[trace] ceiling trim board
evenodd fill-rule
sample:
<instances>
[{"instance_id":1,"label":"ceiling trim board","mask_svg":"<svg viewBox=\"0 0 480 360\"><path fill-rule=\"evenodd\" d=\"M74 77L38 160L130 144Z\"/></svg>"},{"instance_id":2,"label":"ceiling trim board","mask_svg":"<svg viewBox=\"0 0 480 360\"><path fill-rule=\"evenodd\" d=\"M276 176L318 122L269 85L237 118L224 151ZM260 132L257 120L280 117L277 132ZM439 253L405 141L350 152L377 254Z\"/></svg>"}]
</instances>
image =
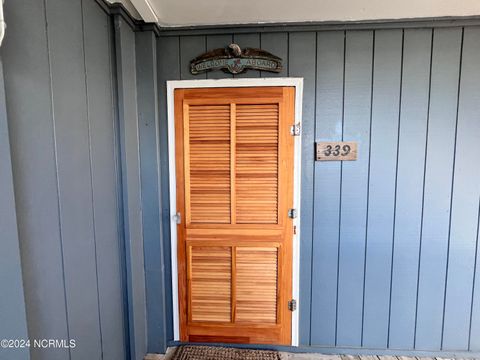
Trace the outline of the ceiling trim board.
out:
<instances>
[{"instance_id":1,"label":"ceiling trim board","mask_svg":"<svg viewBox=\"0 0 480 360\"><path fill-rule=\"evenodd\" d=\"M120 15L126 20L135 31L154 31L157 36L180 36L197 35L255 33L290 32L313 31L346 30L366 30L385 29L408 28L433 28L461 26L480 26L480 15L470 16L431 18L417 18L382 20L340 21L316 22L288 23L246 24L222 25L211 25L180 27L171 27L161 26L157 23L144 21L135 19L121 3L110 4L103 0L95 0L109 15Z\"/></svg>"},{"instance_id":2,"label":"ceiling trim board","mask_svg":"<svg viewBox=\"0 0 480 360\"><path fill-rule=\"evenodd\" d=\"M322 31L339 30L364 30L387 29L420 28L434 28L447 27L470 26L480 26L480 15L474 16L451 17L435 18L418 18L375 20L348 21L309 22L293 23L244 24L226 25L211 25L180 27L165 27L159 26L161 36L174 36L226 34L288 32Z\"/></svg>"}]
</instances>

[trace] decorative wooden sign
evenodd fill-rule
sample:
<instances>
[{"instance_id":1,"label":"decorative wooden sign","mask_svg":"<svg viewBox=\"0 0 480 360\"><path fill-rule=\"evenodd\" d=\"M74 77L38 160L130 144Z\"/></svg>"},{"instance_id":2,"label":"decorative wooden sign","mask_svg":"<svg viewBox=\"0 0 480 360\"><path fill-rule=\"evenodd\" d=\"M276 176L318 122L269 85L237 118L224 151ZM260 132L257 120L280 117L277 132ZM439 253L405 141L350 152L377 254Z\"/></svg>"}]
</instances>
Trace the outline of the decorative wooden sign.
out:
<instances>
[{"instance_id":1,"label":"decorative wooden sign","mask_svg":"<svg viewBox=\"0 0 480 360\"><path fill-rule=\"evenodd\" d=\"M357 142L344 142L339 141L335 142L316 142L316 161L348 161L357 160Z\"/></svg>"},{"instance_id":2,"label":"decorative wooden sign","mask_svg":"<svg viewBox=\"0 0 480 360\"><path fill-rule=\"evenodd\" d=\"M237 44L232 43L228 47L216 49L203 54L197 57L190 62L190 70L192 74L198 74L202 72L222 69L225 72L229 72L233 74L238 74L250 69L273 72L280 72L282 69L282 59L266 51L260 49L250 48L241 49Z\"/></svg>"}]
</instances>

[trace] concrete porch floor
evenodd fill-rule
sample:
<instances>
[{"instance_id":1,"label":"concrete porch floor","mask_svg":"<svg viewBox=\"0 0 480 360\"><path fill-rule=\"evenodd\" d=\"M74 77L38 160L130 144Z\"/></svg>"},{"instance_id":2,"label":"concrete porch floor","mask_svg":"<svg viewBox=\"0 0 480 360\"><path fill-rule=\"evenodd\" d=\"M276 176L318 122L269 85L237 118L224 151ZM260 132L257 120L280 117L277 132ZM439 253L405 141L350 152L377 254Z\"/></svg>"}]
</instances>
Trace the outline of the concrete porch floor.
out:
<instances>
[{"instance_id":1,"label":"concrete porch floor","mask_svg":"<svg viewBox=\"0 0 480 360\"><path fill-rule=\"evenodd\" d=\"M391 356L359 355L360 356L352 355L328 355L317 353L296 353L280 352L281 359L284 360L452 360L452 358L428 357L418 357L396 356ZM173 347L168 349L166 355L151 354L146 356L144 360L170 360L175 348ZM455 358L455 360L464 360L468 358ZM480 359L478 358L470 357L469 359Z\"/></svg>"}]
</instances>

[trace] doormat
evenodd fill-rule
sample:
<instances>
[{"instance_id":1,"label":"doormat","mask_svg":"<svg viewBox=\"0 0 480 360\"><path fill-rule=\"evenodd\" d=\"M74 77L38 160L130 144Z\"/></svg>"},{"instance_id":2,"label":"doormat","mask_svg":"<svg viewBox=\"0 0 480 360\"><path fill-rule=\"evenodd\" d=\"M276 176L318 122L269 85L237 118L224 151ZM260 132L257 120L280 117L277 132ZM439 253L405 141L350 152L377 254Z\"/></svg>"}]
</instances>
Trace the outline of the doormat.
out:
<instances>
[{"instance_id":1,"label":"doormat","mask_svg":"<svg viewBox=\"0 0 480 360\"><path fill-rule=\"evenodd\" d=\"M280 356L277 351L265 350L242 349L236 348L215 347L207 346L197 346L185 345L177 348L171 359L172 360L280 360Z\"/></svg>"}]
</instances>

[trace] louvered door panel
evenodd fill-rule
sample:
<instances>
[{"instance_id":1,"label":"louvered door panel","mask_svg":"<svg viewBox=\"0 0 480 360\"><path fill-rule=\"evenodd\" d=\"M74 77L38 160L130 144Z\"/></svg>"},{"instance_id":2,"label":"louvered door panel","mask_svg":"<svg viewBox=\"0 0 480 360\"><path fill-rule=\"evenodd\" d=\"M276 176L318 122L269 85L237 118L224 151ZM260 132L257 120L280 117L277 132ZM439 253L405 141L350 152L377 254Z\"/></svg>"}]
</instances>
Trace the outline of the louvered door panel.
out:
<instances>
[{"instance_id":1,"label":"louvered door panel","mask_svg":"<svg viewBox=\"0 0 480 360\"><path fill-rule=\"evenodd\" d=\"M244 104L236 106L236 220L238 224L253 223L277 224L278 220L278 144L279 140L278 133L279 111L278 104Z\"/></svg>"},{"instance_id":2,"label":"louvered door panel","mask_svg":"<svg viewBox=\"0 0 480 360\"><path fill-rule=\"evenodd\" d=\"M189 172L190 188L186 190L190 195L190 222L195 223L230 223L230 214L231 210L230 195L230 105L213 105L211 106L188 106L188 117L185 122L188 123L189 139Z\"/></svg>"},{"instance_id":3,"label":"louvered door panel","mask_svg":"<svg viewBox=\"0 0 480 360\"><path fill-rule=\"evenodd\" d=\"M278 259L277 248L265 247L238 247L236 250L236 322L243 322L266 323L276 323L277 317L277 263Z\"/></svg>"},{"instance_id":4,"label":"louvered door panel","mask_svg":"<svg viewBox=\"0 0 480 360\"><path fill-rule=\"evenodd\" d=\"M190 248L191 265L190 276L191 290L191 321L221 322L230 322L231 318L231 281L232 277L231 264L231 248L227 247L198 247L194 246Z\"/></svg>"}]
</instances>

